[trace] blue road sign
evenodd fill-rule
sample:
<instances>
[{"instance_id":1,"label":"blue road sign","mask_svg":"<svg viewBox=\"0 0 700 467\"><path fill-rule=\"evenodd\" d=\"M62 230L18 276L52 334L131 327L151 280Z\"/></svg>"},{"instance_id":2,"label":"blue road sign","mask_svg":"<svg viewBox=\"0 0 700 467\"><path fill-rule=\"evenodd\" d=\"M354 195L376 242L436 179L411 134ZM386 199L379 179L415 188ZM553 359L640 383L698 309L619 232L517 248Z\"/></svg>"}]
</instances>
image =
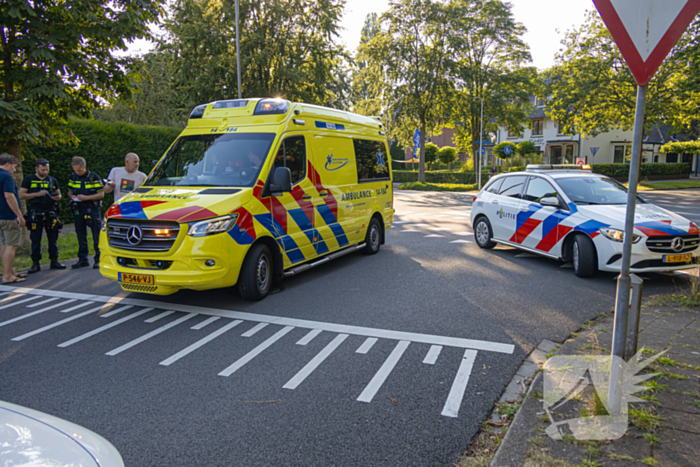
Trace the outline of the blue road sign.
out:
<instances>
[{"instance_id":1,"label":"blue road sign","mask_svg":"<svg viewBox=\"0 0 700 467\"><path fill-rule=\"evenodd\" d=\"M482 155L486 155L487 151L486 152L486 148L482 147L480 151L481 156Z\"/></svg>"},{"instance_id":2,"label":"blue road sign","mask_svg":"<svg viewBox=\"0 0 700 467\"><path fill-rule=\"evenodd\" d=\"M592 154L593 158L596 155L600 148L598 147L591 147L590 150Z\"/></svg>"},{"instance_id":3,"label":"blue road sign","mask_svg":"<svg viewBox=\"0 0 700 467\"><path fill-rule=\"evenodd\" d=\"M505 146L503 150L504 154L508 156L511 155L512 151L511 147L509 146Z\"/></svg>"}]
</instances>

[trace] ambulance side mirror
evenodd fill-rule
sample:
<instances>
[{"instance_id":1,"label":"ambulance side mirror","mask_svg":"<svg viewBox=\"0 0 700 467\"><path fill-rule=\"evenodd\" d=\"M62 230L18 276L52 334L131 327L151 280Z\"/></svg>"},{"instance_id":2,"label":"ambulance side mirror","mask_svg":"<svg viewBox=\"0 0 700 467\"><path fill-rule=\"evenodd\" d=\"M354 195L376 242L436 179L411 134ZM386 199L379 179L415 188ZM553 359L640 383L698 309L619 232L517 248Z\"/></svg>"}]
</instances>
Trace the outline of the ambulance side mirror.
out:
<instances>
[{"instance_id":1,"label":"ambulance side mirror","mask_svg":"<svg viewBox=\"0 0 700 467\"><path fill-rule=\"evenodd\" d=\"M270 192L274 195L275 193L292 192L292 183L291 172L289 168L285 167L277 167L274 173L273 180L270 186Z\"/></svg>"}]
</instances>

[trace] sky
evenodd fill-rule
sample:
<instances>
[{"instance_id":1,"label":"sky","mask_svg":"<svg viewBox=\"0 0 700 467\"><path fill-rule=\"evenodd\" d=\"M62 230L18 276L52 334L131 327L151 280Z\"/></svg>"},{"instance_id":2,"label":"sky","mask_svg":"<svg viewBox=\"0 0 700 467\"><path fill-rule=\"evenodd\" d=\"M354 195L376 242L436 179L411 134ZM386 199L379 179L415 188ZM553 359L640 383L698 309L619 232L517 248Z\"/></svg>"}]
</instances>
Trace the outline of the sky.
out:
<instances>
[{"instance_id":1,"label":"sky","mask_svg":"<svg viewBox=\"0 0 700 467\"><path fill-rule=\"evenodd\" d=\"M524 39L530 46L534 66L540 69L551 67L554 63L554 56L560 48L560 43L566 31L581 25L585 17L585 11L595 8L592 0L508 0L513 6L513 14L517 22L523 23L527 30ZM389 7L389 0L348 0L346 4L345 15L341 23L342 29L340 39L353 54L359 44L361 32L366 16L371 13L383 14ZM138 41L129 48L129 52L140 54L149 51L152 47L146 41Z\"/></svg>"}]
</instances>

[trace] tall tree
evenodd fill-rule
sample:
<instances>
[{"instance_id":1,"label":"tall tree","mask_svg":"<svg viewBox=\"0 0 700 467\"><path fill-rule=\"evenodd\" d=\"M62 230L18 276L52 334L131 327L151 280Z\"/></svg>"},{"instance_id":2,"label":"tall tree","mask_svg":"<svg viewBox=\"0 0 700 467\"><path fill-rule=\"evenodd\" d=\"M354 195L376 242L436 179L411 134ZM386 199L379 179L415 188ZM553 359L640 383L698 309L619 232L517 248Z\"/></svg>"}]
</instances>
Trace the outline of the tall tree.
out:
<instances>
[{"instance_id":1,"label":"tall tree","mask_svg":"<svg viewBox=\"0 0 700 467\"><path fill-rule=\"evenodd\" d=\"M354 106L353 110L357 113L364 115L379 115L382 113L381 104L381 95L376 94L378 88L370 84L378 78L374 75L382 69L370 65L367 55L361 51L365 50L366 46L381 30L379 19L377 13L369 13L366 17L361 33L361 37L353 75L353 102Z\"/></svg>"},{"instance_id":2,"label":"tall tree","mask_svg":"<svg viewBox=\"0 0 700 467\"><path fill-rule=\"evenodd\" d=\"M343 108L349 105L348 53L341 46L335 43L345 0L240 0L240 41L242 90L244 97L268 97L279 96L292 100ZM186 106L191 107L208 101L237 97L234 0L175 0L171 14L164 24L167 35L162 48L172 53L172 71L177 89L186 96Z\"/></svg>"},{"instance_id":3,"label":"tall tree","mask_svg":"<svg viewBox=\"0 0 700 467\"><path fill-rule=\"evenodd\" d=\"M366 59L375 79L370 86L372 94L382 97L383 107L392 121L391 134L405 145L410 145L410 139L416 127L421 128L419 181L425 182L425 143L427 131L433 132L443 120L452 84L449 79L450 59L448 44L448 11L441 2L430 0L396 0L381 18L382 29L368 42L361 45L360 56Z\"/></svg>"},{"instance_id":4,"label":"tall tree","mask_svg":"<svg viewBox=\"0 0 700 467\"><path fill-rule=\"evenodd\" d=\"M450 46L455 58L453 75L456 87L459 91L454 100L453 119L462 123L456 127L456 139L460 149L472 151L476 162L475 170L481 163L477 145L480 139L481 99L484 111L484 136L501 125L518 128L524 121L529 109L529 96L535 89L536 69L524 65L531 61L529 47L522 38L527 29L515 20L512 13L512 5L501 0L453 0L449 5L452 21L450 25L454 32L450 37Z\"/></svg>"}]
</instances>

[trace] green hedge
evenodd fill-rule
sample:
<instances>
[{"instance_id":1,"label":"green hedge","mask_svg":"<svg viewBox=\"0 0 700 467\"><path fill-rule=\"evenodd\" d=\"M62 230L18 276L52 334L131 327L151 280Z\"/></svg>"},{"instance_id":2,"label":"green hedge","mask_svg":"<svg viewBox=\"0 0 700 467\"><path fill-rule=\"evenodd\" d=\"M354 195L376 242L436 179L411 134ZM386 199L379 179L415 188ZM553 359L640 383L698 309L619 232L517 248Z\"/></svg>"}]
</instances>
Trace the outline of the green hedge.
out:
<instances>
[{"instance_id":1,"label":"green hedge","mask_svg":"<svg viewBox=\"0 0 700 467\"><path fill-rule=\"evenodd\" d=\"M57 179L64 198L60 203L61 208L60 217L63 222L73 222L67 201L68 180L72 172L70 164L72 157L80 156L86 159L88 169L98 174L105 180L113 167L124 166L124 157L129 151L139 155L140 161L139 170L147 174L152 170L151 162L160 158L176 138L182 130L180 128L133 125L128 123L85 120L73 120L67 125L80 141L78 146L69 145L45 148L41 147L30 147L31 152L35 158L44 158L50 161L50 174ZM23 168L25 176L35 172L34 165L34 158L25 157ZM108 193L103 201L103 213L113 201L113 195Z\"/></svg>"},{"instance_id":2,"label":"green hedge","mask_svg":"<svg viewBox=\"0 0 700 467\"><path fill-rule=\"evenodd\" d=\"M470 184L476 183L477 179L477 174L470 172L433 172L425 171L425 182L430 183ZM393 170L393 180L398 183L411 182L417 182L419 177L418 171L405 171ZM482 184L489 180L489 176L488 169L482 172Z\"/></svg>"},{"instance_id":3,"label":"green hedge","mask_svg":"<svg viewBox=\"0 0 700 467\"><path fill-rule=\"evenodd\" d=\"M655 175L669 175L686 174L690 172L690 165L686 163L641 163L640 176ZM613 177L628 177L630 164L592 164L592 172Z\"/></svg>"}]
</instances>

